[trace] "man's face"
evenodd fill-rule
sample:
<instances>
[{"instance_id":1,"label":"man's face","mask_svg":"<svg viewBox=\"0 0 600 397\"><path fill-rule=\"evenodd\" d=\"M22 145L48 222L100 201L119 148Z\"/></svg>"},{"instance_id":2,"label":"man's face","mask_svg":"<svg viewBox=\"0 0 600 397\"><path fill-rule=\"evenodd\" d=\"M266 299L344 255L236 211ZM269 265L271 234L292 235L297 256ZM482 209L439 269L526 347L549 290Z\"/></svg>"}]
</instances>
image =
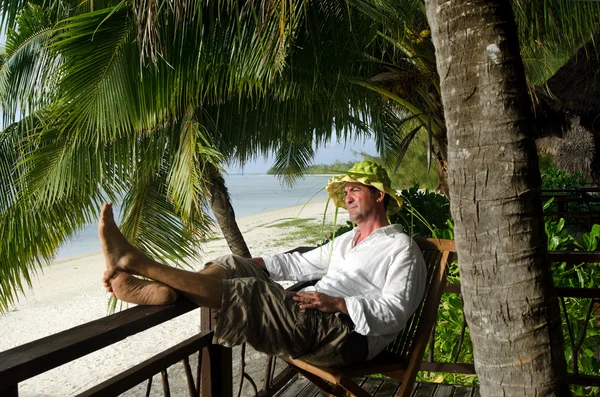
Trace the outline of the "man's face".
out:
<instances>
[{"instance_id":1,"label":"man's face","mask_svg":"<svg viewBox=\"0 0 600 397\"><path fill-rule=\"evenodd\" d=\"M383 205L376 200L381 196L378 194L372 194L372 193L368 186L359 183L347 182L344 187L345 203L349 213L349 219L353 222L358 223L372 216L375 216L377 205Z\"/></svg>"}]
</instances>

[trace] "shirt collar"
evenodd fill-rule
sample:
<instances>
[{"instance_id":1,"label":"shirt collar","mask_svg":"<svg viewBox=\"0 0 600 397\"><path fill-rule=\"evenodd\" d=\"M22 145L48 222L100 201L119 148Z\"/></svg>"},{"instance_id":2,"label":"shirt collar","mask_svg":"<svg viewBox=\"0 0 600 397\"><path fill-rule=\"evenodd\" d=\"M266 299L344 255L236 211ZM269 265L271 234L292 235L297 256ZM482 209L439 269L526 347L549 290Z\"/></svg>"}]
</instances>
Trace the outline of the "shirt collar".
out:
<instances>
[{"instance_id":1,"label":"shirt collar","mask_svg":"<svg viewBox=\"0 0 600 397\"><path fill-rule=\"evenodd\" d=\"M391 237L395 235L403 232L403 227L399 224L392 224L379 228L374 231L368 236L363 241L372 236L382 234ZM359 235L359 228L355 227L353 231L353 246L356 246L356 241Z\"/></svg>"}]
</instances>

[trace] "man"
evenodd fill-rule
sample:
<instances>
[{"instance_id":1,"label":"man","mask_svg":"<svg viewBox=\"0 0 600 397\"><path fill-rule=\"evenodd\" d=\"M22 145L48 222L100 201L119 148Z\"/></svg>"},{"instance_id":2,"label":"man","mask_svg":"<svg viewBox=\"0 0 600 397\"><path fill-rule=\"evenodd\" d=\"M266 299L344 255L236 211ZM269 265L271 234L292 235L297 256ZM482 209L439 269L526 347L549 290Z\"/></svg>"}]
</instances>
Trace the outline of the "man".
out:
<instances>
[{"instance_id":1,"label":"man","mask_svg":"<svg viewBox=\"0 0 600 397\"><path fill-rule=\"evenodd\" d=\"M390 225L386 216L399 210L403 200L390 186L390 181L384 169L371 161L356 163L346 175L332 178L328 183L327 190L335 205L349 210L349 217L358 227L321 247L306 253L266 255L261 258L247 259L230 255L209 262L203 270L196 273L165 266L149 258L128 243L118 229L114 221L110 204L104 205L99 225L99 233L107 267L103 281L108 291L124 301L141 304L170 304L180 294L203 306L219 310L214 339L215 343L231 346L247 342L257 350L273 355L285 355L322 365L346 365L372 358L392 341L418 306L424 292L426 269L423 258L418 248L398 225ZM321 278L315 286L296 293L288 293L271 280L309 280ZM156 281L137 280L132 274L144 276Z\"/></svg>"}]
</instances>

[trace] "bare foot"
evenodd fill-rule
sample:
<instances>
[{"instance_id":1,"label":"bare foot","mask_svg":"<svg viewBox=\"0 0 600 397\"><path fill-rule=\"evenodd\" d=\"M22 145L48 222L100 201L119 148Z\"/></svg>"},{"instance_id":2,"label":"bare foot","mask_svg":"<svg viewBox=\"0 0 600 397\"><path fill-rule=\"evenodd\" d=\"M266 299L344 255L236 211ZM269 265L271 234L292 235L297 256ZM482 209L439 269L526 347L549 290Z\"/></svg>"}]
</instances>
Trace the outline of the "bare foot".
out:
<instances>
[{"instance_id":1,"label":"bare foot","mask_svg":"<svg viewBox=\"0 0 600 397\"><path fill-rule=\"evenodd\" d=\"M135 266L140 265L149 260L146 256L128 242L122 234L115 223L111 204L107 203L103 206L98 227L98 231L106 265L103 281L105 288L120 300L131 303L145 305L159 305L173 303L177 297L176 292L164 284L158 282L139 279L128 273L135 273Z\"/></svg>"},{"instance_id":2,"label":"bare foot","mask_svg":"<svg viewBox=\"0 0 600 397\"><path fill-rule=\"evenodd\" d=\"M107 291L111 292L114 296L123 301L140 305L163 305L170 304L176 301L177 297L177 293L171 288L164 284L154 281L149 281L137 278L127 273L117 272L109 279L105 278L104 283Z\"/></svg>"},{"instance_id":3,"label":"bare foot","mask_svg":"<svg viewBox=\"0 0 600 397\"><path fill-rule=\"evenodd\" d=\"M105 259L107 271L104 276L108 279L112 278L112 274L120 271L130 273L135 273L133 266L138 262L142 262L147 257L134 247L127 241L118 228L114 220L113 212L111 203L105 203L102 209L98 227L98 232L102 249Z\"/></svg>"}]
</instances>

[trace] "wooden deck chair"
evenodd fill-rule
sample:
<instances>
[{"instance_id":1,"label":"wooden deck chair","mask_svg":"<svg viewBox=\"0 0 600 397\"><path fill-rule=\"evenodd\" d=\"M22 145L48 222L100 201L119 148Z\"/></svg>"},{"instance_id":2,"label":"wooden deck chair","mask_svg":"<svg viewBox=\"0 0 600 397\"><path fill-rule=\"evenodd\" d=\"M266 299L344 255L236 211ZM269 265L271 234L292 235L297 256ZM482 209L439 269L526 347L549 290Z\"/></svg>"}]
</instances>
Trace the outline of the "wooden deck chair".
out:
<instances>
[{"instance_id":1,"label":"wooden deck chair","mask_svg":"<svg viewBox=\"0 0 600 397\"><path fill-rule=\"evenodd\" d=\"M400 380L401 386L396 397L406 397L410 396L424 353L431 332L436 320L437 309L446 284L447 268L449 262L455 258L455 246L453 240L431 239L414 239L419 246L423 253L428 270L427 286L424 297L418 309L408 321L404 329L390 345L374 359L351 366L330 368L313 365L306 362L301 359L281 358L321 389L322 394L329 396L345 396L366 397L371 396L357 385L351 378L374 374L382 374Z\"/></svg>"}]
</instances>

